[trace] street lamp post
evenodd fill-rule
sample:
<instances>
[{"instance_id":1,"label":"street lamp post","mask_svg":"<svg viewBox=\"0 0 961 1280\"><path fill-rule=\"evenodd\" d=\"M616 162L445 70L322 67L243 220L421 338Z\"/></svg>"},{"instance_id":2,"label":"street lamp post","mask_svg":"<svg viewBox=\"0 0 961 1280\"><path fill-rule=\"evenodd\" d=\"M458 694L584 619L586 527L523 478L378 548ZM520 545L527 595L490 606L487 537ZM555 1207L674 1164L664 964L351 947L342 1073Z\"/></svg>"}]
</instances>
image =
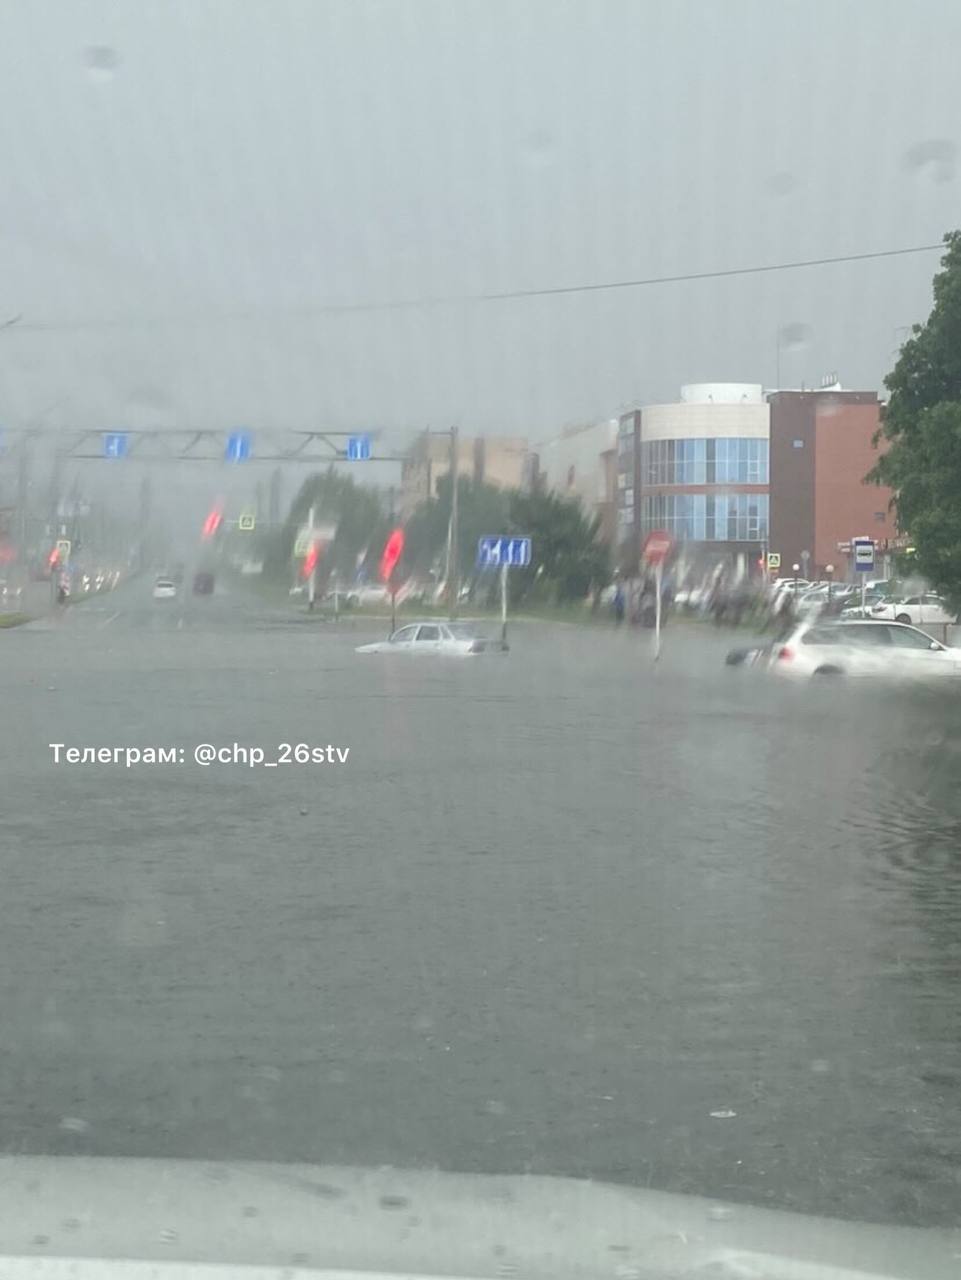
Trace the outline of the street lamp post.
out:
<instances>
[{"instance_id":1,"label":"street lamp post","mask_svg":"<svg viewBox=\"0 0 961 1280\"><path fill-rule=\"evenodd\" d=\"M824 569L828 578L827 609L828 614L830 615L832 603L832 596L834 565L829 563Z\"/></svg>"},{"instance_id":2,"label":"street lamp post","mask_svg":"<svg viewBox=\"0 0 961 1280\"><path fill-rule=\"evenodd\" d=\"M798 592L798 575L800 571L800 564L795 562L792 566L794 577L794 597L796 603Z\"/></svg>"}]
</instances>

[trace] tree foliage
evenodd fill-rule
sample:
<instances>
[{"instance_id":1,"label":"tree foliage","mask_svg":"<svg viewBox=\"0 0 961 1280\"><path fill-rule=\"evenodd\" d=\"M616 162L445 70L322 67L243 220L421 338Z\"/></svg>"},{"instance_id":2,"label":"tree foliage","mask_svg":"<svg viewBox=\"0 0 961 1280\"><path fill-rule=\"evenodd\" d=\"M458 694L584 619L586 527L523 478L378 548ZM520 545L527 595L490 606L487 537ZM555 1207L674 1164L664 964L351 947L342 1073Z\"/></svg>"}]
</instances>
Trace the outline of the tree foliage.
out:
<instances>
[{"instance_id":1,"label":"tree foliage","mask_svg":"<svg viewBox=\"0 0 961 1280\"><path fill-rule=\"evenodd\" d=\"M360 557L369 553L372 560L377 558L389 531L390 519L376 490L357 485L351 477L339 475L332 466L326 472L308 476L294 500L283 527L275 538L265 565L268 572L283 572L289 567L298 531L307 523L310 507L314 505L316 525L336 525L336 535L323 560L320 575L321 583L335 570L342 579L349 580L353 575Z\"/></svg>"},{"instance_id":2,"label":"tree foliage","mask_svg":"<svg viewBox=\"0 0 961 1280\"><path fill-rule=\"evenodd\" d=\"M537 491L529 493L516 491L511 494L510 519L513 529L531 536L534 550L531 567L514 571L514 592L519 599L534 591L543 583L559 603L582 599L593 589L605 585L610 571L609 549L598 539L600 519L588 517L577 500Z\"/></svg>"},{"instance_id":3,"label":"tree foliage","mask_svg":"<svg viewBox=\"0 0 961 1280\"><path fill-rule=\"evenodd\" d=\"M599 521L586 516L578 502L551 494L508 491L463 476L458 483L458 556L461 581L473 582L478 591L497 596L497 574L475 570L477 544L482 535L530 535L533 545L532 566L510 570L510 590L514 601L539 595L562 602L583 598L593 586L603 585L609 573L607 548L597 540ZM448 475L439 480L437 498L419 507L408 522L405 568L415 573L433 568L443 573L450 517L452 486Z\"/></svg>"},{"instance_id":4,"label":"tree foliage","mask_svg":"<svg viewBox=\"0 0 961 1280\"><path fill-rule=\"evenodd\" d=\"M946 250L933 286L934 304L926 324L913 326L912 335L902 347L897 364L884 382L890 394L881 431L890 444L869 477L894 489L899 527L910 535L916 550L916 568L921 574L956 600L961 598L961 231L945 235Z\"/></svg>"}]
</instances>

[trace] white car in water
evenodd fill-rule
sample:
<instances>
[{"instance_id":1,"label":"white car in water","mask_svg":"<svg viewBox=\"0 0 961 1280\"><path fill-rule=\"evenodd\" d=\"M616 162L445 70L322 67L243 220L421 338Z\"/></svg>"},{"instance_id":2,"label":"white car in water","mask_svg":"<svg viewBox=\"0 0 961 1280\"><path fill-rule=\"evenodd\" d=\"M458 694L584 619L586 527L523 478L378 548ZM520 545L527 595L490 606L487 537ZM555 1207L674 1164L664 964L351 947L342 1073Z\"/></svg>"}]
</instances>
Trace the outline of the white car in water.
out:
<instances>
[{"instance_id":1,"label":"white car in water","mask_svg":"<svg viewBox=\"0 0 961 1280\"><path fill-rule=\"evenodd\" d=\"M900 623L868 619L836 622L801 622L786 636L772 645L746 654L741 662L765 667L780 676L805 679L816 676L872 677L894 679L949 679L961 690L961 650L944 645L918 628Z\"/></svg>"},{"instance_id":2,"label":"white car in water","mask_svg":"<svg viewBox=\"0 0 961 1280\"><path fill-rule=\"evenodd\" d=\"M508 647L505 641L489 639L467 623L435 622L410 623L399 628L386 640L359 646L356 653L399 653L415 655L439 654L453 656L467 656L492 652L506 652Z\"/></svg>"}]
</instances>

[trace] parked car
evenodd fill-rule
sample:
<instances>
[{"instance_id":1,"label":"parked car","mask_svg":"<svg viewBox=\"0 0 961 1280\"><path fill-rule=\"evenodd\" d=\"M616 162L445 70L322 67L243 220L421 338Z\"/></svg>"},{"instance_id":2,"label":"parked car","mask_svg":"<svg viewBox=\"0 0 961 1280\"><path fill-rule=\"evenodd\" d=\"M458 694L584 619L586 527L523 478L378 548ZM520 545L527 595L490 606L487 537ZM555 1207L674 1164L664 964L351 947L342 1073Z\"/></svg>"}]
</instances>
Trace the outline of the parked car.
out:
<instances>
[{"instance_id":1,"label":"parked car","mask_svg":"<svg viewBox=\"0 0 961 1280\"><path fill-rule=\"evenodd\" d=\"M202 571L195 574L193 581L193 594L198 595L210 595L214 594L215 580L213 573Z\"/></svg>"},{"instance_id":2,"label":"parked car","mask_svg":"<svg viewBox=\"0 0 961 1280\"><path fill-rule=\"evenodd\" d=\"M809 589L799 596L797 603L798 612L807 613L821 610L829 606L833 607L840 607L841 602L851 598L857 590L854 585L843 584L825 584Z\"/></svg>"},{"instance_id":3,"label":"parked car","mask_svg":"<svg viewBox=\"0 0 961 1280\"><path fill-rule=\"evenodd\" d=\"M942 597L934 593L928 593L909 596L902 599L881 600L871 608L871 617L880 620L889 620L921 626L925 623L941 625L955 623L959 617L956 611L952 611Z\"/></svg>"},{"instance_id":4,"label":"parked car","mask_svg":"<svg viewBox=\"0 0 961 1280\"><path fill-rule=\"evenodd\" d=\"M357 607L374 604L390 603L390 590L384 585L371 584L355 588L346 593L346 603L351 607Z\"/></svg>"},{"instance_id":5,"label":"parked car","mask_svg":"<svg viewBox=\"0 0 961 1280\"><path fill-rule=\"evenodd\" d=\"M506 651L508 647L505 641L489 639L469 624L463 623L420 622L405 625L394 632L387 640L359 646L356 653L400 653L414 655L438 654L452 656L465 656Z\"/></svg>"},{"instance_id":6,"label":"parked car","mask_svg":"<svg viewBox=\"0 0 961 1280\"><path fill-rule=\"evenodd\" d=\"M868 677L896 679L947 678L956 681L961 690L961 650L944 645L918 628L904 624L870 619L829 622L802 620L785 636L775 643L751 650L734 651L728 655L728 665L747 665L770 671L780 676L798 679L828 676Z\"/></svg>"},{"instance_id":7,"label":"parked car","mask_svg":"<svg viewBox=\"0 0 961 1280\"><path fill-rule=\"evenodd\" d=\"M155 582L153 589L153 596L154 600L171 599L176 598L177 594L177 589L175 584L172 579L166 578L158 578Z\"/></svg>"}]
</instances>

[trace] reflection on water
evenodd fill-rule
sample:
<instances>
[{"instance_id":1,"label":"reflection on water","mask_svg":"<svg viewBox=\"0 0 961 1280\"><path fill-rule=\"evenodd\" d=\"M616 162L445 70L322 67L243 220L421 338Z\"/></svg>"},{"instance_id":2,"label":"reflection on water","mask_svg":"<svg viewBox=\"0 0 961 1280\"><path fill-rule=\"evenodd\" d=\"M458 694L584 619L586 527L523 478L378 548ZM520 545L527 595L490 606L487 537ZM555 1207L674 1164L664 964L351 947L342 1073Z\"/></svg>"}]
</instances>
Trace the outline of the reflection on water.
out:
<instances>
[{"instance_id":1,"label":"reflection on water","mask_svg":"<svg viewBox=\"0 0 961 1280\"><path fill-rule=\"evenodd\" d=\"M847 1217L920 1224L956 1222L961 1156L961 698L923 690L783 686L722 664L727 639L689 626L669 629L656 671L644 636L571 629L517 628L509 660L454 663L358 658L352 646L368 636L298 628L283 634L215 605L180 631L126 615L104 636L76 629L10 647L0 690L18 736L11 760L0 962L6 985L6 1055L0 1066L7 1146L26 1150L307 1160L585 1176ZM339 742L351 746L351 768L328 775L59 771L51 788L46 742ZM26 692L40 675L59 692L43 700Z\"/></svg>"}]
</instances>

